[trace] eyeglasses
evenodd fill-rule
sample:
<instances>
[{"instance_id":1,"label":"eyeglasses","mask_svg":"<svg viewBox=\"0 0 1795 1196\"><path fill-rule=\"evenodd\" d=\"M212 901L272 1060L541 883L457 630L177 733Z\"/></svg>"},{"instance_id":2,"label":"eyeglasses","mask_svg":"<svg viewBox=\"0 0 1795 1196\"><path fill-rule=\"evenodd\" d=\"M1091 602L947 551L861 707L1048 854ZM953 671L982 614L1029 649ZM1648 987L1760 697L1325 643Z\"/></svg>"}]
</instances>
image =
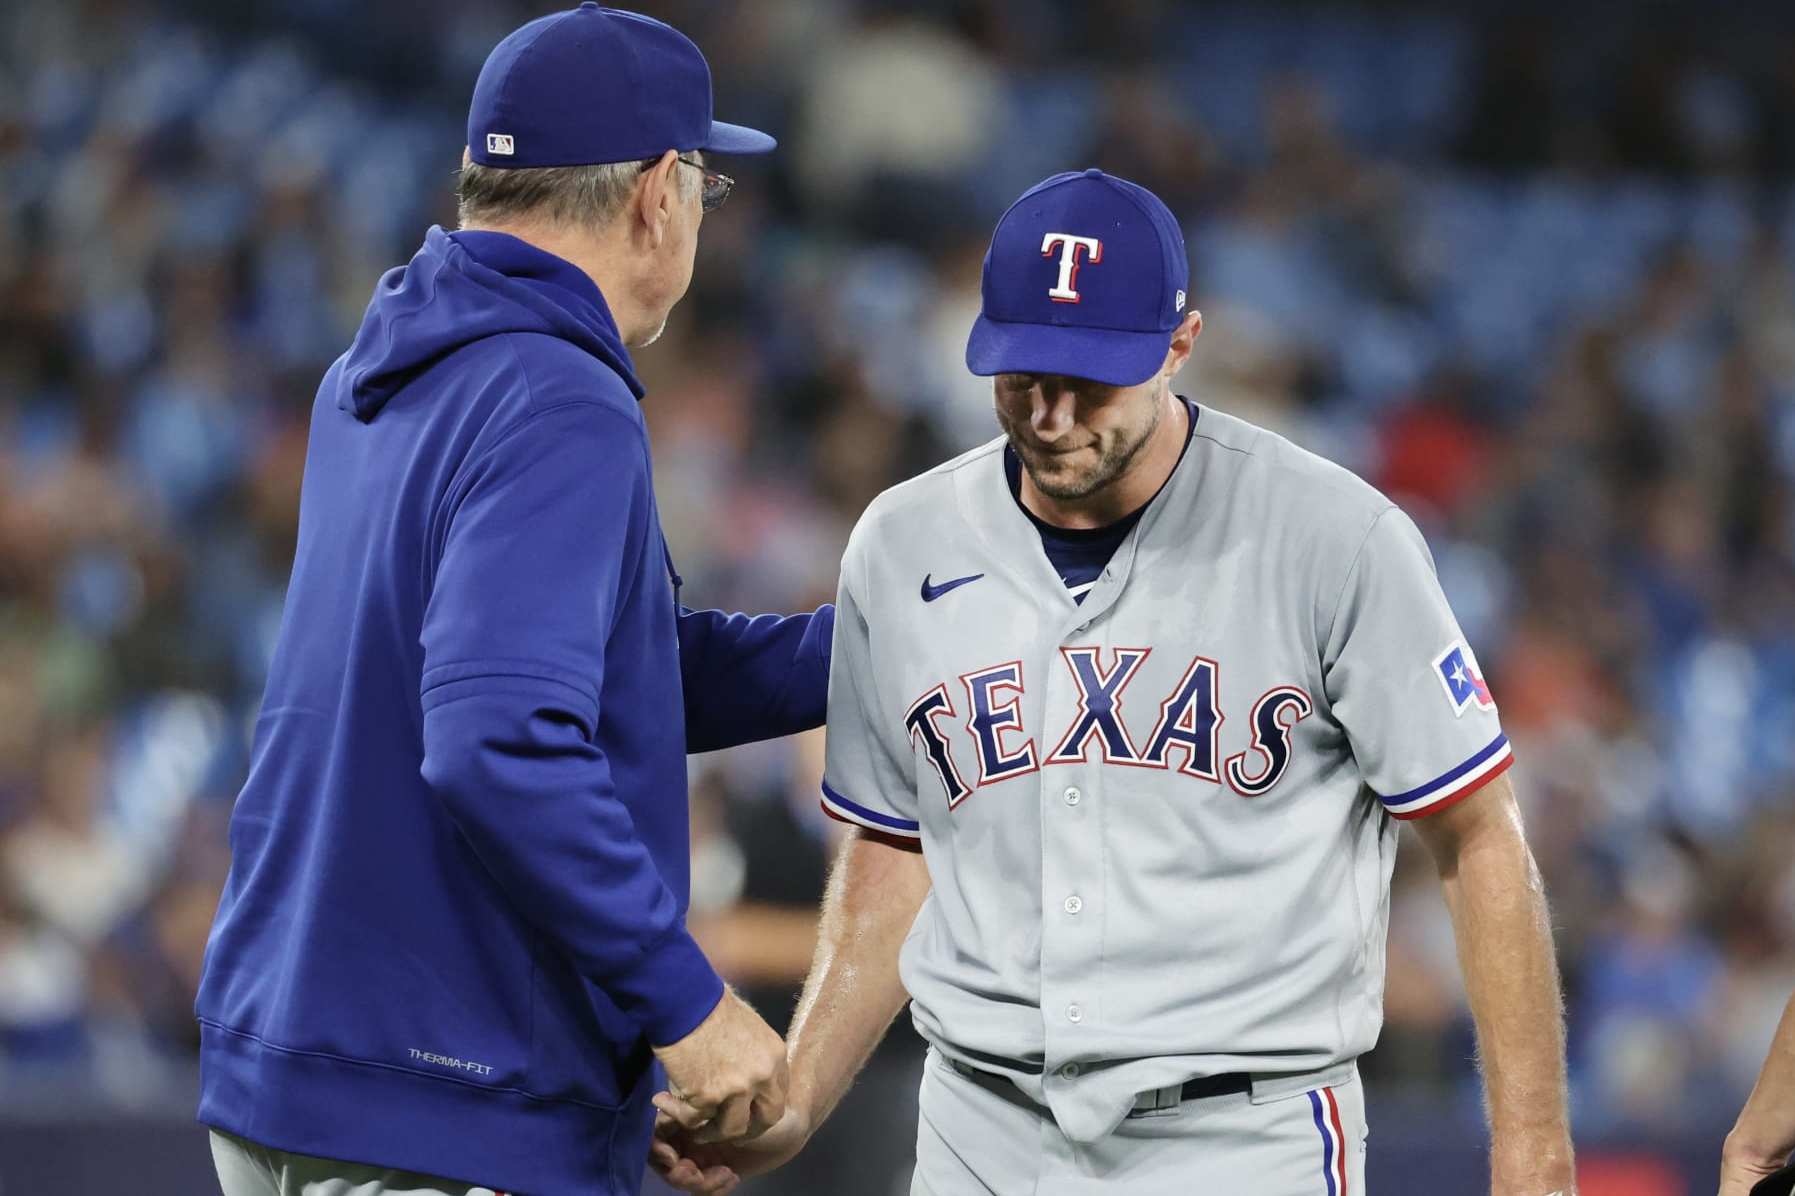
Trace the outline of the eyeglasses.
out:
<instances>
[{"instance_id":1,"label":"eyeglasses","mask_svg":"<svg viewBox=\"0 0 1795 1196\"><path fill-rule=\"evenodd\" d=\"M701 208L704 213L713 212L722 206L731 193L736 181L730 176L717 172L706 170L701 165L682 158L677 160L683 164L699 169L702 173Z\"/></svg>"},{"instance_id":2,"label":"eyeglasses","mask_svg":"<svg viewBox=\"0 0 1795 1196\"><path fill-rule=\"evenodd\" d=\"M686 165L700 170L703 176L701 194L701 210L705 213L713 212L722 206L733 190L736 181L730 176L707 170L699 163L681 157L676 159L676 163ZM641 169L645 172L654 167L659 160L655 159L644 162Z\"/></svg>"}]
</instances>

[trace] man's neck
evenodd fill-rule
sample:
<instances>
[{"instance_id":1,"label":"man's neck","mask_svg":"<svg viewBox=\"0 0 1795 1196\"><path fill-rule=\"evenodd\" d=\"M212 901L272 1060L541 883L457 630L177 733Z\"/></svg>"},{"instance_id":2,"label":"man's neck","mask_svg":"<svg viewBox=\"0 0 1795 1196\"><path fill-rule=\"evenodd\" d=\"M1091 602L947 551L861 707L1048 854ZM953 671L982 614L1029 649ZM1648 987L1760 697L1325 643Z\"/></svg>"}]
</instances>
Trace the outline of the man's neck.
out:
<instances>
[{"instance_id":1,"label":"man's neck","mask_svg":"<svg viewBox=\"0 0 1795 1196\"><path fill-rule=\"evenodd\" d=\"M468 230L501 233L515 237L538 249L563 259L582 271L598 288L625 344L633 345L647 335L646 316L629 298L629 289L619 282L623 275L618 265L618 257L606 243L587 233L542 223L464 224Z\"/></svg>"},{"instance_id":2,"label":"man's neck","mask_svg":"<svg viewBox=\"0 0 1795 1196\"><path fill-rule=\"evenodd\" d=\"M1157 427L1123 474L1097 492L1078 499L1056 499L1040 491L1025 468L1020 479L1021 500L1026 509L1050 525L1070 529L1092 529L1108 526L1144 506L1161 488L1179 463L1188 437L1190 416L1186 404L1168 389L1160 400L1165 406Z\"/></svg>"}]
</instances>

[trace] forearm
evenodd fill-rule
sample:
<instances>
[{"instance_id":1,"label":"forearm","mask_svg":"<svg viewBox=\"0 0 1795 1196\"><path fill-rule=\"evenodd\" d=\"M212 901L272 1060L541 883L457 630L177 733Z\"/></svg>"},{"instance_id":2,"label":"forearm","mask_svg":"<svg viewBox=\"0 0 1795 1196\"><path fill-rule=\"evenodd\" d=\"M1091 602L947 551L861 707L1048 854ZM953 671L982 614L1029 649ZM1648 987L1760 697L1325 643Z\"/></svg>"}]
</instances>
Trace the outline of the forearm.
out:
<instances>
[{"instance_id":1,"label":"forearm","mask_svg":"<svg viewBox=\"0 0 1795 1196\"><path fill-rule=\"evenodd\" d=\"M923 856L855 834L845 841L833 871L824 901L814 962L788 1034L792 1106L802 1109L812 1128L827 1118L908 998L898 975L898 952L930 887Z\"/></svg>"},{"instance_id":2,"label":"forearm","mask_svg":"<svg viewBox=\"0 0 1795 1196\"><path fill-rule=\"evenodd\" d=\"M1727 1152L1750 1162L1780 1166L1795 1149L1795 998L1784 1012L1758 1080L1727 1141Z\"/></svg>"},{"instance_id":3,"label":"forearm","mask_svg":"<svg viewBox=\"0 0 1795 1196\"><path fill-rule=\"evenodd\" d=\"M1542 1196L1558 1190L1571 1191L1574 1181L1566 1095L1562 998L1543 886L1512 809L1487 832L1468 838L1441 868L1445 895L1452 917L1476 1031L1491 1124L1493 1191L1516 1196Z\"/></svg>"}]
</instances>

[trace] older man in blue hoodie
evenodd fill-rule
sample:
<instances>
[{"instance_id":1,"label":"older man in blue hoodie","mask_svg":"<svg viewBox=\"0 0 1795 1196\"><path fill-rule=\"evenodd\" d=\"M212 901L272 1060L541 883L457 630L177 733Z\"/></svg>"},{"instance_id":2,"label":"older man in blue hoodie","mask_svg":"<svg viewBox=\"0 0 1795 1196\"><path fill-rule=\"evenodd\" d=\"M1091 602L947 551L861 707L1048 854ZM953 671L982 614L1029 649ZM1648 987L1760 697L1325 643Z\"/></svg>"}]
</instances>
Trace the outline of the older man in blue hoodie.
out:
<instances>
[{"instance_id":1,"label":"older man in blue hoodie","mask_svg":"<svg viewBox=\"0 0 1795 1196\"><path fill-rule=\"evenodd\" d=\"M786 618L687 611L657 518L639 384L627 348L652 342L689 283L700 219L730 188L699 154L767 152L770 136L711 120L710 70L694 44L662 22L588 4L526 24L496 47L475 86L461 186L462 229L431 229L414 259L381 279L353 345L324 376L314 408L294 569L247 780L231 820L232 869L211 936L197 1006L203 1039L201 1107L227 1196L402 1192L634 1193L640 1185L659 1081L709 1112L718 1134L754 1133L782 1115L786 1063L781 1039L724 985L683 926L689 881L685 754L812 728L823 720L832 610Z\"/></svg>"}]
</instances>

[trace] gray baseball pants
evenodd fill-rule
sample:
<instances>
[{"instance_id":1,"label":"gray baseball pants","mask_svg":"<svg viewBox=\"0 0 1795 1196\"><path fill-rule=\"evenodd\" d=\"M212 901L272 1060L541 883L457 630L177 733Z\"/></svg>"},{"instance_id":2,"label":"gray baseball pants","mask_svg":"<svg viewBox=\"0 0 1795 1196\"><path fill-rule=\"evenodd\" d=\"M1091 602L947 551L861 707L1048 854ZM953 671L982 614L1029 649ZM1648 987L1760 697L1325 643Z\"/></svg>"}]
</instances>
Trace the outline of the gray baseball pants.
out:
<instances>
[{"instance_id":1,"label":"gray baseball pants","mask_svg":"<svg viewBox=\"0 0 1795 1196\"><path fill-rule=\"evenodd\" d=\"M270 1149L228 1133L211 1130L211 1149L224 1196L505 1196L485 1187L412 1173Z\"/></svg>"},{"instance_id":2,"label":"gray baseball pants","mask_svg":"<svg viewBox=\"0 0 1795 1196\"><path fill-rule=\"evenodd\" d=\"M1210 1096L1131 1115L1104 1140L1087 1146L1066 1138L1050 1114L998 1079L965 1074L931 1048L921 1084L916 1167L910 1196L1227 1196L1363 1196L1366 1127L1363 1091L1355 1069L1347 1083L1270 1098L1244 1093Z\"/></svg>"}]
</instances>

